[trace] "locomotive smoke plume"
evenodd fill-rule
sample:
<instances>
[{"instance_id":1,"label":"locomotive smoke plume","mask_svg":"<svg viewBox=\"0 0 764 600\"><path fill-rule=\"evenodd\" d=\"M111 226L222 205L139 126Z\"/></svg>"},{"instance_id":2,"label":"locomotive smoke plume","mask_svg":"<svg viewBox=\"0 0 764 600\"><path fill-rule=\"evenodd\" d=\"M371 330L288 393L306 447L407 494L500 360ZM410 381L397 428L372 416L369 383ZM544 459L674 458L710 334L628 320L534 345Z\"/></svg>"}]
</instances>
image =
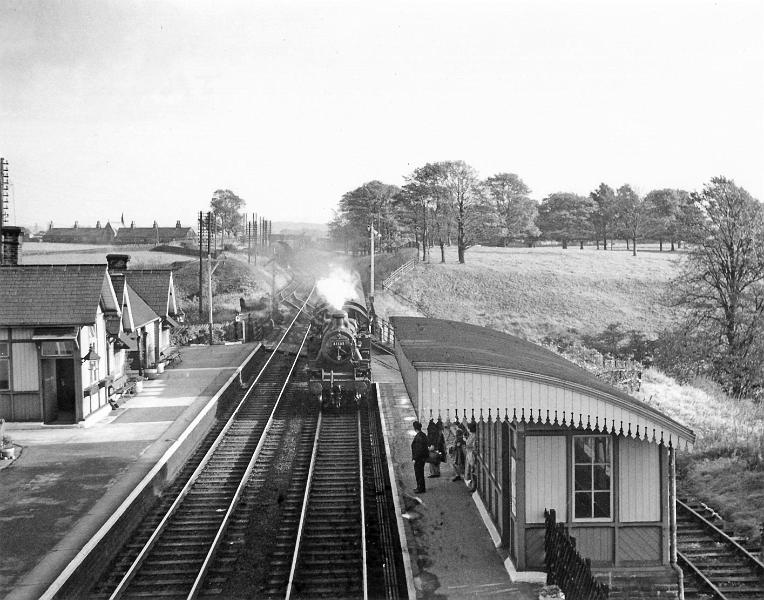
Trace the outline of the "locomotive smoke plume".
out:
<instances>
[{"instance_id":1,"label":"locomotive smoke plume","mask_svg":"<svg viewBox=\"0 0 764 600\"><path fill-rule=\"evenodd\" d=\"M356 289L356 283L351 273L338 267L332 267L329 276L321 279L316 283L318 293L337 310L341 309L346 300L350 299L354 299L357 294Z\"/></svg>"}]
</instances>

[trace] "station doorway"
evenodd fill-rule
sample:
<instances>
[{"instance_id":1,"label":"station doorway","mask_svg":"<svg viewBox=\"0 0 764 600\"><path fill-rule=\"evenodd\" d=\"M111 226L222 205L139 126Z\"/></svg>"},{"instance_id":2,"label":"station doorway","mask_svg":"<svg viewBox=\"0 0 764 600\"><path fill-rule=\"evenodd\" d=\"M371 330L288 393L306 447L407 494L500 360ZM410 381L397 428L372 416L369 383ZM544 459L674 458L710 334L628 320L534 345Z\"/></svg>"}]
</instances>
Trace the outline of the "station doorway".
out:
<instances>
[{"instance_id":1,"label":"station doorway","mask_svg":"<svg viewBox=\"0 0 764 600\"><path fill-rule=\"evenodd\" d=\"M54 358L43 358L42 363L44 418L45 423L72 423L76 422L74 362L72 358Z\"/></svg>"}]
</instances>

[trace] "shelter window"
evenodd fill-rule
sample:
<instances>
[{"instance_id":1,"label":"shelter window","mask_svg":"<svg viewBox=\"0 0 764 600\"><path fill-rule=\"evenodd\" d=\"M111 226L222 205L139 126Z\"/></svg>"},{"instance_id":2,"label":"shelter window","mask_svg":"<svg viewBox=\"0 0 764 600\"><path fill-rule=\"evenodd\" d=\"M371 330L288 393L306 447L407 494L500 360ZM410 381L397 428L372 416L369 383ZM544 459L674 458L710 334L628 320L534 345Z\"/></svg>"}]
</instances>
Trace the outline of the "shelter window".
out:
<instances>
[{"instance_id":1,"label":"shelter window","mask_svg":"<svg viewBox=\"0 0 764 600\"><path fill-rule=\"evenodd\" d=\"M10 385L9 344L8 342L0 342L0 390L10 390Z\"/></svg>"},{"instance_id":2,"label":"shelter window","mask_svg":"<svg viewBox=\"0 0 764 600\"><path fill-rule=\"evenodd\" d=\"M42 356L50 356L55 357L60 356L65 357L73 355L73 344L68 341L44 341L41 345L41 352Z\"/></svg>"},{"instance_id":3,"label":"shelter window","mask_svg":"<svg viewBox=\"0 0 764 600\"><path fill-rule=\"evenodd\" d=\"M610 436L604 435L594 436L573 436L574 471L573 475L574 487L574 520L610 520L612 516L612 440Z\"/></svg>"}]
</instances>

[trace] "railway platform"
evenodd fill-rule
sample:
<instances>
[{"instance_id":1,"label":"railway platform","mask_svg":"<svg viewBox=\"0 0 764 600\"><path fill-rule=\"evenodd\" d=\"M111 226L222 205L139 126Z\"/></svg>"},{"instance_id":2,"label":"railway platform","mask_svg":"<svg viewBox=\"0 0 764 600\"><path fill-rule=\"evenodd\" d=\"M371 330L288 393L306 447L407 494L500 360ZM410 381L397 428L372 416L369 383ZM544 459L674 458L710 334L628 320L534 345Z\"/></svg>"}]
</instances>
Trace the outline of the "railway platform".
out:
<instances>
[{"instance_id":1,"label":"railway platform","mask_svg":"<svg viewBox=\"0 0 764 600\"><path fill-rule=\"evenodd\" d=\"M146 381L142 392L126 401L102 420L90 426L48 426L37 424L9 424L7 431L21 448L20 456L11 463L4 461L0 466L0 546L3 550L3 559L0 563L0 597L12 600L40 598L115 512L136 487L182 439L193 435L192 427L207 410L217 393L256 349L258 344L184 348L183 363L167 370L155 380Z\"/></svg>"},{"instance_id":2,"label":"railway platform","mask_svg":"<svg viewBox=\"0 0 764 600\"><path fill-rule=\"evenodd\" d=\"M416 416L394 357L386 354L375 354L372 363L373 378L378 385L380 407L399 500L408 561L411 567L414 589L409 591L419 599L436 598L462 599L473 598L502 598L512 600L535 600L543 584L515 581L505 566L505 558L496 547L479 508L479 502L462 481L452 482L453 470L450 463L441 465L441 478L427 478L426 494L416 494L410 445L414 434L412 424Z\"/></svg>"}]
</instances>

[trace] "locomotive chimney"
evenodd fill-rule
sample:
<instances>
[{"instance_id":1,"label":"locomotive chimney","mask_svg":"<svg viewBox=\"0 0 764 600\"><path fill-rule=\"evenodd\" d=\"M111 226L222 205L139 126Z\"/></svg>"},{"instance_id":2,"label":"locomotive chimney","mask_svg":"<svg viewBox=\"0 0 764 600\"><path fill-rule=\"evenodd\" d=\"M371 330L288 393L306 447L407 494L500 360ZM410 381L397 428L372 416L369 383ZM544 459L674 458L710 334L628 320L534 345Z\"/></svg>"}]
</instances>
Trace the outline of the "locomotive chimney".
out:
<instances>
[{"instance_id":1,"label":"locomotive chimney","mask_svg":"<svg viewBox=\"0 0 764 600\"><path fill-rule=\"evenodd\" d=\"M337 311L332 314L332 319L331 326L333 329L340 328L344 326L348 316L345 311Z\"/></svg>"}]
</instances>

